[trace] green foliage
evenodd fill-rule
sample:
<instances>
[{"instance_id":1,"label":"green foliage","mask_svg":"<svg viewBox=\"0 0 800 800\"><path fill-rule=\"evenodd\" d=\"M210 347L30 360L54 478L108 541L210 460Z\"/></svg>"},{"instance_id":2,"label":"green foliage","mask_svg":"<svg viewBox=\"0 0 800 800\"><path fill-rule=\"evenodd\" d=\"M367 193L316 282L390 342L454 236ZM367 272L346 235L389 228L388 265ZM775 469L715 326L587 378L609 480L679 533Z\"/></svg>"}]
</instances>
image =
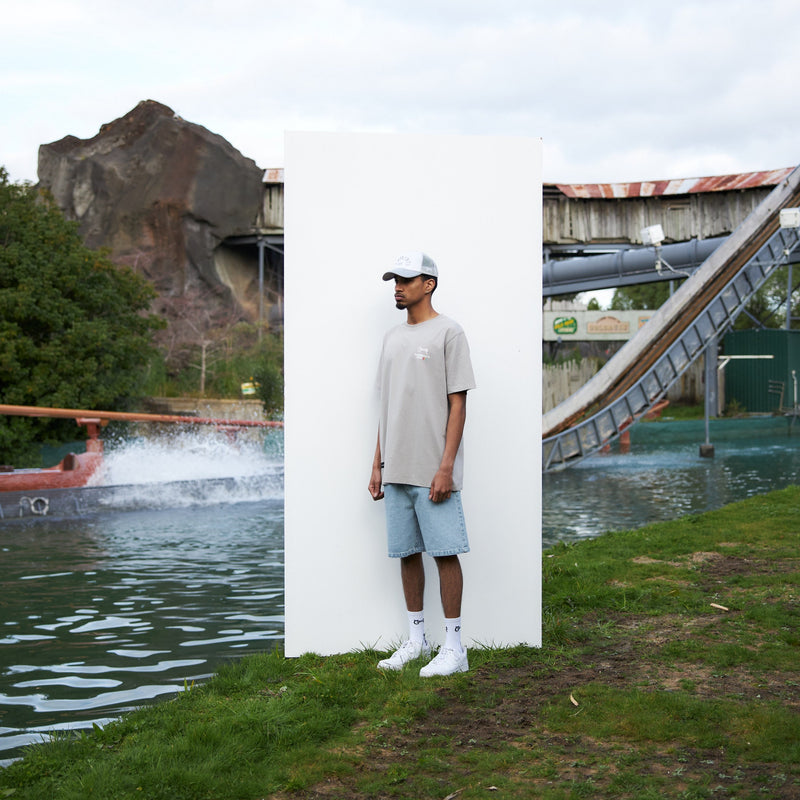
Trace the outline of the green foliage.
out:
<instances>
[{"instance_id":1,"label":"green foliage","mask_svg":"<svg viewBox=\"0 0 800 800\"><path fill-rule=\"evenodd\" d=\"M583 361L583 357L578 349L572 349L561 351L560 349L554 356L547 352L543 352L543 364L551 366L554 365L573 364L578 365Z\"/></svg>"},{"instance_id":2,"label":"green foliage","mask_svg":"<svg viewBox=\"0 0 800 800\"><path fill-rule=\"evenodd\" d=\"M615 290L609 309L617 311L647 309L654 310L659 308L670 296L670 281L662 281L621 287Z\"/></svg>"},{"instance_id":3,"label":"green foliage","mask_svg":"<svg viewBox=\"0 0 800 800\"><path fill-rule=\"evenodd\" d=\"M279 416L283 410L283 341L280 335L264 332L259 342L256 326L245 323L241 323L231 330L218 343L214 350L215 356L207 361L204 397L233 399L241 396L241 384L252 380L258 384L257 396L264 404L265 411L272 416ZM151 359L144 388L146 394L160 397L199 396L199 371L194 363L171 370L160 353Z\"/></svg>"},{"instance_id":4,"label":"green foliage","mask_svg":"<svg viewBox=\"0 0 800 800\"><path fill-rule=\"evenodd\" d=\"M741 330L761 327L772 328L785 328L786 314L786 296L789 273L789 267L781 267L772 276L749 300L746 307L746 313L739 314L734 325L734 329ZM793 318L798 314L797 305L800 297L795 284L792 290L792 313L793 319L790 327L797 330L800 325L800 320ZM796 279L798 273L794 269L792 278Z\"/></svg>"},{"instance_id":5,"label":"green foliage","mask_svg":"<svg viewBox=\"0 0 800 800\"><path fill-rule=\"evenodd\" d=\"M760 327L773 328L781 328L785 326L786 310L786 294L789 275L789 267L782 267L758 290L753 295L748 302L744 312L739 314L734 323L734 329L741 330ZM665 281L621 287L616 289L610 305L610 310L657 309L670 297L670 283ZM800 287L794 285L792 291L792 329L800 329L800 319L793 319L798 314L797 305L800 300Z\"/></svg>"},{"instance_id":6,"label":"green foliage","mask_svg":"<svg viewBox=\"0 0 800 800\"><path fill-rule=\"evenodd\" d=\"M679 403L671 403L663 412L661 419L679 421L704 419L704 403L696 404Z\"/></svg>"},{"instance_id":7,"label":"green foliage","mask_svg":"<svg viewBox=\"0 0 800 800\"><path fill-rule=\"evenodd\" d=\"M68 221L49 198L28 185L10 184L6 171L0 168L0 397L4 404L100 409L112 409L139 391L145 368L152 351L151 336L159 321L145 313L156 291L128 268L116 267L105 253L89 250L82 243L75 224ZM31 456L33 443L75 438L75 425L71 422L0 417L0 457L8 461Z\"/></svg>"}]
</instances>

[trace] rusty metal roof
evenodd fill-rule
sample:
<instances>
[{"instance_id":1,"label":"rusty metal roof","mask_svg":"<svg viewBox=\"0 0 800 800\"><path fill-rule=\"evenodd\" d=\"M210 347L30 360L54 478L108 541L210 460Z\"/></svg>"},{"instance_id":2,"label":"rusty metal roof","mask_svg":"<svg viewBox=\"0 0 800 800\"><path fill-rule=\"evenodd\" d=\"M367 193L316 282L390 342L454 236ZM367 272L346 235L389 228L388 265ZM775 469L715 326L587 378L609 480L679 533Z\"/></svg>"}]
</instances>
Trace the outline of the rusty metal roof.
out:
<instances>
[{"instance_id":1,"label":"rusty metal roof","mask_svg":"<svg viewBox=\"0 0 800 800\"><path fill-rule=\"evenodd\" d=\"M263 182L266 183L284 183L284 168L269 168L264 171Z\"/></svg>"},{"instance_id":2,"label":"rusty metal roof","mask_svg":"<svg viewBox=\"0 0 800 800\"><path fill-rule=\"evenodd\" d=\"M679 195L709 192L739 190L774 186L778 184L792 172L794 167L775 170L745 173L711 177L645 181L625 183L585 184L551 184L567 197L578 199L617 199L669 195Z\"/></svg>"}]
</instances>

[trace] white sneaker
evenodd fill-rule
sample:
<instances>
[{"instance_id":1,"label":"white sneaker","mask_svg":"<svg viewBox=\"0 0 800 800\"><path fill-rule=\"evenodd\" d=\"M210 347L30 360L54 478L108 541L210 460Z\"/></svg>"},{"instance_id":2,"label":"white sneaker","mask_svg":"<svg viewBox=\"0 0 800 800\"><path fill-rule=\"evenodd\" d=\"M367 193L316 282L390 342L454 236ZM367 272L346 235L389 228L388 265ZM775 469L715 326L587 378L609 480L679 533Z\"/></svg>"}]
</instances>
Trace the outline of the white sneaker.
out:
<instances>
[{"instance_id":1,"label":"white sneaker","mask_svg":"<svg viewBox=\"0 0 800 800\"><path fill-rule=\"evenodd\" d=\"M457 672L465 672L469 670L467 655L467 651L464 647L460 652L450 648L441 647L436 657L432 660L420 670L420 677L444 676L453 674Z\"/></svg>"},{"instance_id":2,"label":"white sneaker","mask_svg":"<svg viewBox=\"0 0 800 800\"><path fill-rule=\"evenodd\" d=\"M407 640L388 658L380 661L376 666L380 669L393 670L397 671L402 669L407 663L423 656L429 657L431 653L431 648L427 641L419 642L414 642Z\"/></svg>"}]
</instances>

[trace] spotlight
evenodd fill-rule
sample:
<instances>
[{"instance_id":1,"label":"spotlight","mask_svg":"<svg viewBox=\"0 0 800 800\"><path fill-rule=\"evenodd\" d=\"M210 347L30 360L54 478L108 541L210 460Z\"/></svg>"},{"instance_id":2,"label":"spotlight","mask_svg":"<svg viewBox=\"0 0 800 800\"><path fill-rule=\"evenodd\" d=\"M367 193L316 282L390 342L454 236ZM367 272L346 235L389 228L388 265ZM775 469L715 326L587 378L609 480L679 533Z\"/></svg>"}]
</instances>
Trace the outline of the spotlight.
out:
<instances>
[{"instance_id":1,"label":"spotlight","mask_svg":"<svg viewBox=\"0 0 800 800\"><path fill-rule=\"evenodd\" d=\"M641 234L643 245L659 246L664 240L664 232L661 224L657 224L641 229Z\"/></svg>"},{"instance_id":2,"label":"spotlight","mask_svg":"<svg viewBox=\"0 0 800 800\"><path fill-rule=\"evenodd\" d=\"M800 208L784 208L779 211L780 227L786 229L793 229L800 228Z\"/></svg>"}]
</instances>

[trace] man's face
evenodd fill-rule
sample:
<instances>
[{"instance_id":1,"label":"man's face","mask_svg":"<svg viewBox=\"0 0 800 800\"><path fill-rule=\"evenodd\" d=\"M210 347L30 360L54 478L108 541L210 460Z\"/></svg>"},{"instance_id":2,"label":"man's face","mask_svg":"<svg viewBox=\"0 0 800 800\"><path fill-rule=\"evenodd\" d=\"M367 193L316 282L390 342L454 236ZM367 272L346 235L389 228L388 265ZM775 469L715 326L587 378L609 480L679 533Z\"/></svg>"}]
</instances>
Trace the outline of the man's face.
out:
<instances>
[{"instance_id":1,"label":"man's face","mask_svg":"<svg viewBox=\"0 0 800 800\"><path fill-rule=\"evenodd\" d=\"M403 278L395 275L395 285L394 296L397 309L406 309L420 302L426 295L426 282L421 275L413 278Z\"/></svg>"}]
</instances>

